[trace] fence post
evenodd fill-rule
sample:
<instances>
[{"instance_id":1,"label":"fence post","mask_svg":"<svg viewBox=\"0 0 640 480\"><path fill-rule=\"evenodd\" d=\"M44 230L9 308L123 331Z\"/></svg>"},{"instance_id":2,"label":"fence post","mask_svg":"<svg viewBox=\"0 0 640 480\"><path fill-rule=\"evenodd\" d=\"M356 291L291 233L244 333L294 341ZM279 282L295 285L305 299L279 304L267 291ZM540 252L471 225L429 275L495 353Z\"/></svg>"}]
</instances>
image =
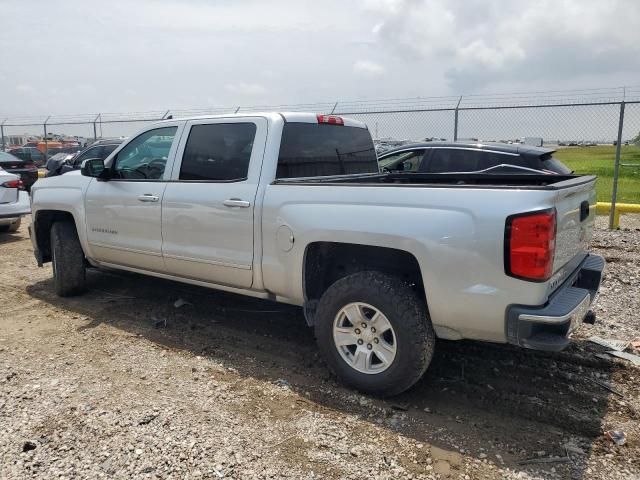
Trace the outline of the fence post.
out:
<instances>
[{"instance_id":1,"label":"fence post","mask_svg":"<svg viewBox=\"0 0 640 480\"><path fill-rule=\"evenodd\" d=\"M625 108L625 102L623 99L620 105L620 111L618 131L615 158L613 187L609 222L609 229L613 229L615 224L615 215L617 196L617 192L619 171L622 139Z\"/></svg>"},{"instance_id":2,"label":"fence post","mask_svg":"<svg viewBox=\"0 0 640 480\"><path fill-rule=\"evenodd\" d=\"M460 96L460 97L454 111L454 141L457 141L458 137L458 131L459 111L459 106L461 102L462 98L462 96Z\"/></svg>"},{"instance_id":3,"label":"fence post","mask_svg":"<svg viewBox=\"0 0 640 480\"><path fill-rule=\"evenodd\" d=\"M93 122L94 141L94 144L97 140L97 130L96 123L100 115L101 114L97 114Z\"/></svg>"},{"instance_id":4,"label":"fence post","mask_svg":"<svg viewBox=\"0 0 640 480\"><path fill-rule=\"evenodd\" d=\"M43 125L44 129L44 134L45 148L44 157L45 165L46 165L48 158L48 149L47 130L47 123L50 118L50 116L48 116Z\"/></svg>"},{"instance_id":5,"label":"fence post","mask_svg":"<svg viewBox=\"0 0 640 480\"><path fill-rule=\"evenodd\" d=\"M6 151L5 145L4 126L5 123L7 119L5 119L0 125L0 138L2 145L2 150L3 152Z\"/></svg>"}]
</instances>

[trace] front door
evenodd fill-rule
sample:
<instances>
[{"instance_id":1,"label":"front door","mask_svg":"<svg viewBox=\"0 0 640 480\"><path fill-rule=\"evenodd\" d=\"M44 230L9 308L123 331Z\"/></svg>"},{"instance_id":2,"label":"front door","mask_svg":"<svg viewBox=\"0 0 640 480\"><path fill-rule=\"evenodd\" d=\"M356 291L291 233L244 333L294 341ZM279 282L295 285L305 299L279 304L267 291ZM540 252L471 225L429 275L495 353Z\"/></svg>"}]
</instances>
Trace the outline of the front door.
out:
<instances>
[{"instance_id":1,"label":"front door","mask_svg":"<svg viewBox=\"0 0 640 480\"><path fill-rule=\"evenodd\" d=\"M163 197L162 250L167 271L178 276L224 285L248 289L252 285L254 249L254 209L266 139L267 123L265 119L257 117L253 119L224 118L193 121L186 124L171 177Z\"/></svg>"},{"instance_id":2,"label":"front door","mask_svg":"<svg viewBox=\"0 0 640 480\"><path fill-rule=\"evenodd\" d=\"M161 249L162 244L161 229L161 207L171 166L171 162L174 157L180 125L176 124L148 130L139 135L125 145L107 162L111 172L111 177L108 181L92 179L86 194L86 219L88 240L93 258L99 261L148 270L162 272L164 268Z\"/></svg>"}]
</instances>

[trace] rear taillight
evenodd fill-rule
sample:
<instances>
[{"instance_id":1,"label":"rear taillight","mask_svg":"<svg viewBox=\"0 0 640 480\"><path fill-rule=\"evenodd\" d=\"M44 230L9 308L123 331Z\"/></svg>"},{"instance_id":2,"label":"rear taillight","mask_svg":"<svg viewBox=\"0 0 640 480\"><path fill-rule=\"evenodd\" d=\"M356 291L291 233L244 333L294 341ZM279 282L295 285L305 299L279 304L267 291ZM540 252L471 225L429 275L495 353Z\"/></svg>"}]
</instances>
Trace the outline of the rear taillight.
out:
<instances>
[{"instance_id":1,"label":"rear taillight","mask_svg":"<svg viewBox=\"0 0 640 480\"><path fill-rule=\"evenodd\" d=\"M24 187L22 180L11 180L13 181L8 181L3 183L2 186L6 188L14 188L23 189Z\"/></svg>"},{"instance_id":2,"label":"rear taillight","mask_svg":"<svg viewBox=\"0 0 640 480\"><path fill-rule=\"evenodd\" d=\"M332 115L327 115L319 114L318 113L317 118L318 123L321 123L337 125L344 125L344 121L341 117Z\"/></svg>"},{"instance_id":3,"label":"rear taillight","mask_svg":"<svg viewBox=\"0 0 640 480\"><path fill-rule=\"evenodd\" d=\"M556 224L556 210L545 210L547 211L514 215L507 218L505 233L505 270L508 275L525 280L536 281L547 281L553 273L553 264L555 248Z\"/></svg>"}]
</instances>

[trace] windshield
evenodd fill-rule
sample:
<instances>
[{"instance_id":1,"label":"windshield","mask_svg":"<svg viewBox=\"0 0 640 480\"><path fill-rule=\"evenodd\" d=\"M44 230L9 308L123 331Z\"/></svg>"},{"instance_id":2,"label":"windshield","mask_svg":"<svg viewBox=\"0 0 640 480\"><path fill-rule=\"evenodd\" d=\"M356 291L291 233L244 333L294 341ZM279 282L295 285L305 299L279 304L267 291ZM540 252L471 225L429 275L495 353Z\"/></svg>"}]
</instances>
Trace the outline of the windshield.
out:
<instances>
[{"instance_id":1,"label":"windshield","mask_svg":"<svg viewBox=\"0 0 640 480\"><path fill-rule=\"evenodd\" d=\"M0 151L0 161L20 161L20 159L9 153L3 152Z\"/></svg>"}]
</instances>

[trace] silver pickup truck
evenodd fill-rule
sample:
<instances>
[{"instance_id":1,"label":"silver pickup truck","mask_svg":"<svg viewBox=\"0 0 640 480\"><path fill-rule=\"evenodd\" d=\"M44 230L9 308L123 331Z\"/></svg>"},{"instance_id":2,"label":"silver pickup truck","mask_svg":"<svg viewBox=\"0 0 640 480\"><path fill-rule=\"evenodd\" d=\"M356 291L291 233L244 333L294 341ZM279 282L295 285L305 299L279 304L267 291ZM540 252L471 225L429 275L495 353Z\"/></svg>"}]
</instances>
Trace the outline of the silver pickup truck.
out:
<instances>
[{"instance_id":1,"label":"silver pickup truck","mask_svg":"<svg viewBox=\"0 0 640 480\"><path fill-rule=\"evenodd\" d=\"M259 113L170 120L150 125L117 148L104 162L96 158L85 161L81 171L41 180L33 186L31 236L38 265L51 261L56 292L63 297L84 291L86 267L120 269L301 306L330 368L345 382L358 389L380 395L394 395L412 386L428 368L437 338L451 340L466 339L513 344L532 349L559 350L568 345L568 336L582 322L596 320L589 308L599 288L604 262L601 257L587 253L595 212L594 176L519 174L512 175L379 173L372 137L364 124L342 117L304 113Z\"/></svg>"}]
</instances>

